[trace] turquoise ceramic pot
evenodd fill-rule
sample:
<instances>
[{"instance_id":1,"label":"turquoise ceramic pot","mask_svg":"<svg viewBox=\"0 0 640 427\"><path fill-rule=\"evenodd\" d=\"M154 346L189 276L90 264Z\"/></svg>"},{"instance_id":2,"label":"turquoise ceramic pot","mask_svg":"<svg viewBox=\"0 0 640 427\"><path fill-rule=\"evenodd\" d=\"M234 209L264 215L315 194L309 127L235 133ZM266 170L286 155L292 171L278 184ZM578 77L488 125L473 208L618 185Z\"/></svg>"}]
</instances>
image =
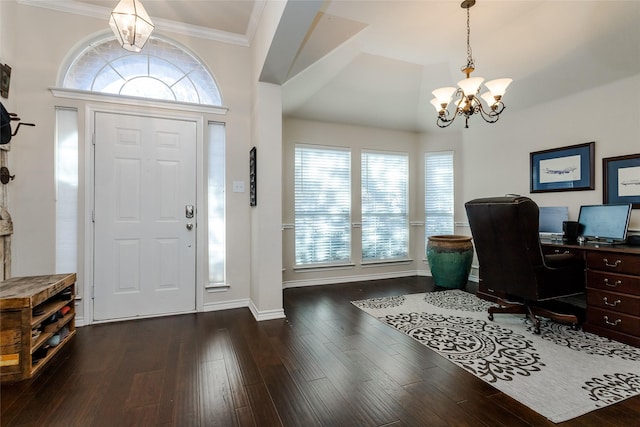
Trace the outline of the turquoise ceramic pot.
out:
<instances>
[{"instance_id":1,"label":"turquoise ceramic pot","mask_svg":"<svg viewBox=\"0 0 640 427\"><path fill-rule=\"evenodd\" d=\"M473 246L471 242L472 238L468 236L454 235L429 236L427 246L427 256L432 276L436 285L440 287L449 288L465 288L467 283L473 258Z\"/></svg>"}]
</instances>

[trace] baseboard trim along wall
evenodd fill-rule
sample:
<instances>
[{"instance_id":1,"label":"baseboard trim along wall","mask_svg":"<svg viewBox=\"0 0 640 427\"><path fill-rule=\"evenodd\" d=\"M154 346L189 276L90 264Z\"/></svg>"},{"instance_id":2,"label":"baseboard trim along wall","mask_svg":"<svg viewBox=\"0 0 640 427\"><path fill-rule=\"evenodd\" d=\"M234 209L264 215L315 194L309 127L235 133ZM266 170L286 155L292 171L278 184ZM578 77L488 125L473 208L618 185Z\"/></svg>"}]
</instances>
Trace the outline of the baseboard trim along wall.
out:
<instances>
[{"instance_id":1,"label":"baseboard trim along wall","mask_svg":"<svg viewBox=\"0 0 640 427\"><path fill-rule=\"evenodd\" d=\"M250 303L250 299L242 299L227 301L217 302L205 303L203 307L203 312L217 311L230 309L243 308L248 307Z\"/></svg>"},{"instance_id":2,"label":"baseboard trim along wall","mask_svg":"<svg viewBox=\"0 0 640 427\"><path fill-rule=\"evenodd\" d=\"M256 321L263 321L268 320L281 319L286 318L285 314L283 309L269 310L263 311L259 311L252 301L249 301L249 308L253 315Z\"/></svg>"},{"instance_id":3,"label":"baseboard trim along wall","mask_svg":"<svg viewBox=\"0 0 640 427\"><path fill-rule=\"evenodd\" d=\"M360 275L343 276L333 277L326 277L301 280L295 280L283 282L283 289L300 287L335 284L364 281L415 276L430 276L427 270L411 270L407 271L400 271L387 273L383 273Z\"/></svg>"}]
</instances>

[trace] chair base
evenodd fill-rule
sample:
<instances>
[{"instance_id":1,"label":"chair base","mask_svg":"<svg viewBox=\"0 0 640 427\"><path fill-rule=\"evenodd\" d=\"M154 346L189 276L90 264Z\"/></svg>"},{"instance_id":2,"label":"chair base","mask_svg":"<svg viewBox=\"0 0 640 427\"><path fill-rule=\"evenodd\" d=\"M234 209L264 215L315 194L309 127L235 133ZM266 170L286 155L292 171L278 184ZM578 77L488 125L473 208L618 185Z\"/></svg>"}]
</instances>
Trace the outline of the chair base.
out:
<instances>
[{"instance_id":1,"label":"chair base","mask_svg":"<svg viewBox=\"0 0 640 427\"><path fill-rule=\"evenodd\" d=\"M488 316L489 320L494 320L494 313L526 314L533 324L535 334L540 334L540 321L539 316L551 319L557 322L567 323L571 325L574 330L578 328L579 321L577 316L573 314L560 313L544 308L537 306L533 306L527 303L521 303L503 300L499 298L496 302L501 307L488 307Z\"/></svg>"}]
</instances>

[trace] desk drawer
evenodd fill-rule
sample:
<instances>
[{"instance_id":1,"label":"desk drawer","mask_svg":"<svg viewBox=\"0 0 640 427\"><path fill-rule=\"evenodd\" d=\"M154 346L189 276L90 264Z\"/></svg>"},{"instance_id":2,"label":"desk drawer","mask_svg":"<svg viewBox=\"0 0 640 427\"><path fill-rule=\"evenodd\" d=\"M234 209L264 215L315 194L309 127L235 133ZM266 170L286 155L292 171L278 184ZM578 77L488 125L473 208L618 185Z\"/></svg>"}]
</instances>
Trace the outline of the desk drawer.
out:
<instances>
[{"instance_id":1,"label":"desk drawer","mask_svg":"<svg viewBox=\"0 0 640 427\"><path fill-rule=\"evenodd\" d=\"M623 294L592 289L587 289L587 303L589 307L597 308L628 314L635 316L640 316L640 297L636 297Z\"/></svg>"},{"instance_id":2,"label":"desk drawer","mask_svg":"<svg viewBox=\"0 0 640 427\"><path fill-rule=\"evenodd\" d=\"M591 251L587 253L587 268L596 270L613 272L616 273L627 274L640 276L640 264L639 257L636 255L611 252L601 252Z\"/></svg>"},{"instance_id":3,"label":"desk drawer","mask_svg":"<svg viewBox=\"0 0 640 427\"><path fill-rule=\"evenodd\" d=\"M589 324L605 329L632 335L636 336L640 336L640 317L639 317L618 313L614 311L598 309L598 308L587 307L587 313L586 317Z\"/></svg>"},{"instance_id":4,"label":"desk drawer","mask_svg":"<svg viewBox=\"0 0 640 427\"><path fill-rule=\"evenodd\" d=\"M543 254L547 255L560 254L571 254L581 257L579 258L584 258L584 251L579 249L562 246L554 245L541 245Z\"/></svg>"},{"instance_id":5,"label":"desk drawer","mask_svg":"<svg viewBox=\"0 0 640 427\"><path fill-rule=\"evenodd\" d=\"M640 296L640 277L621 274L617 274L591 270L587 270L587 287L620 293Z\"/></svg>"}]
</instances>

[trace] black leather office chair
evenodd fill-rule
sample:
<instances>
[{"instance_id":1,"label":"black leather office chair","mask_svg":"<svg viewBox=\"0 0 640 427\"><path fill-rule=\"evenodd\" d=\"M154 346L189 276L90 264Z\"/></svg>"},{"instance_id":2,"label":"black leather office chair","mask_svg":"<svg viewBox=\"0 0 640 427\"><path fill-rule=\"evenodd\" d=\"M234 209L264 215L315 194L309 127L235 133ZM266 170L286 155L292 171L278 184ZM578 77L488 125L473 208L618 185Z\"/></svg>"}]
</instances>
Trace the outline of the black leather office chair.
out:
<instances>
[{"instance_id":1,"label":"black leather office chair","mask_svg":"<svg viewBox=\"0 0 640 427\"><path fill-rule=\"evenodd\" d=\"M543 255L539 238L539 212L537 204L527 197L513 196L470 200L465 205L479 264L481 283L498 292L505 294L506 298L497 301L502 306L489 308L489 319L493 320L493 313L524 313L532 320L535 333L540 334L540 316L572 324L575 329L579 323L576 314L563 314L544 306L546 301L561 297L578 294L584 292L584 262L580 257L569 254Z\"/></svg>"}]
</instances>

